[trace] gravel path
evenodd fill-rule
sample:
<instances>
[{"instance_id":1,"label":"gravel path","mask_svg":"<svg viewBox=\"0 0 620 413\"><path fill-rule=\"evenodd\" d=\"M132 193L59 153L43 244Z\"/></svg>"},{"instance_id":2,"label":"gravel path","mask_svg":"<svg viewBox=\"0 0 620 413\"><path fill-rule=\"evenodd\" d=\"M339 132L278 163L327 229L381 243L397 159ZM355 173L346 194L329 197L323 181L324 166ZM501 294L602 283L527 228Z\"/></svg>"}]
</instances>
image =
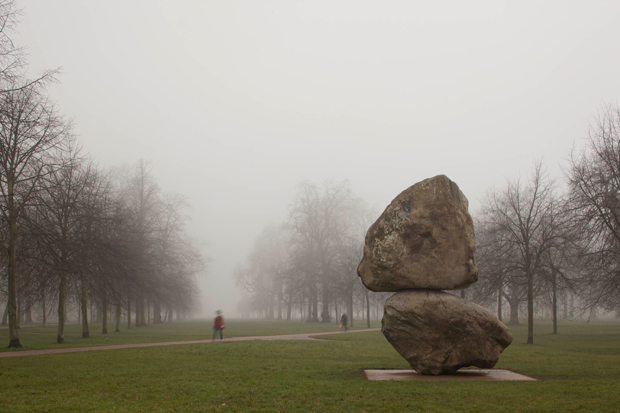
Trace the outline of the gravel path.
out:
<instances>
[{"instance_id":1,"label":"gravel path","mask_svg":"<svg viewBox=\"0 0 620 413\"><path fill-rule=\"evenodd\" d=\"M172 342L146 343L83 347L31 350L4 352L0 352L0 358L17 357L66 353L123 349L177 345L221 343L220 340L213 341L208 339L206 340L180 341ZM238 337L226 338L222 342L253 341L288 340L317 340L312 337L339 334L346 334L340 330L335 332L311 333L269 336L260 336ZM348 334L353 333L375 331L380 331L379 327L373 329L351 330Z\"/></svg>"}]
</instances>

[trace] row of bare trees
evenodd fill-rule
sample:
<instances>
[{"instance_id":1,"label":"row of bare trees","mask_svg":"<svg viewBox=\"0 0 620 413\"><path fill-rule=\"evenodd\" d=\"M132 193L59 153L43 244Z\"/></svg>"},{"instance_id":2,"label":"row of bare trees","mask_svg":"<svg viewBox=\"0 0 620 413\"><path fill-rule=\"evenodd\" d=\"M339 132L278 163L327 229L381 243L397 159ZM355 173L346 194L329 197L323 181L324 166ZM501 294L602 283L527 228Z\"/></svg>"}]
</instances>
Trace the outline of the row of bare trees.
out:
<instances>
[{"instance_id":1,"label":"row of bare trees","mask_svg":"<svg viewBox=\"0 0 620 413\"><path fill-rule=\"evenodd\" d=\"M106 334L109 315L115 310L117 332L123 311L131 323L131 310L135 312L135 325L146 325L152 307L154 323L160 322L163 308L172 319L172 311L185 312L191 306L195 288L194 276L203 269L202 260L184 234L183 198L161 194L146 163L141 162L133 167L106 173L81 153L77 139L72 133L71 123L61 115L47 97L46 85L53 80L54 71L48 71L35 80L28 80L23 73L25 59L21 49L15 47L9 36L19 14L12 0L0 0L0 239L6 260L2 260L2 271L7 275L0 278L0 302L6 303L3 319L9 325L10 337L9 347L20 347L19 326L23 318L31 320L33 309L39 313L44 324L50 314L56 314L58 321L57 343L63 343L68 301L79 302L83 338L89 336L87 309L95 307L102 321L102 332Z\"/></svg>"},{"instance_id":2,"label":"row of bare trees","mask_svg":"<svg viewBox=\"0 0 620 413\"><path fill-rule=\"evenodd\" d=\"M268 227L258 237L252 252L243 266L238 267L235 274L237 285L251 294L242 304L241 312L247 314L256 313L268 318L291 319L293 311L306 321L328 323L345 311L351 321L356 313L364 312L368 324L372 315L376 317L384 301L363 287L356 272L363 250L364 236L371 219L370 213L364 202L354 196L347 182L335 183L327 181L321 185L305 182L301 184L289 210L289 218L285 223Z\"/></svg>"},{"instance_id":3,"label":"row of bare trees","mask_svg":"<svg viewBox=\"0 0 620 413\"><path fill-rule=\"evenodd\" d=\"M519 324L519 309L526 308L529 344L533 343L535 314L549 313L553 321L553 332L557 334L558 312L565 316L592 315L599 311L620 311L620 108L611 105L603 108L591 127L588 141L582 150L574 149L565 168L566 189L563 193L546 171L542 162L537 162L528 178L508 181L504 187L490 189L475 217L477 257L480 269L480 281L460 294L489 307L495 306L501 319L507 302L510 316L509 324ZM377 297L373 306L373 295L360 284L356 271L363 249L364 234L371 221L363 202L355 198L346 183L336 184L327 182L320 186L309 183L302 184L290 207L289 219L284 224L267 228L258 238L246 264L236 269L237 284L253 294L242 304L242 312L257 312L269 318L283 318L282 309L285 305L288 320L294 308L306 321L329 322L339 309L354 314L354 306L365 309L369 321L371 308L379 309L386 297Z\"/></svg>"},{"instance_id":4,"label":"row of bare trees","mask_svg":"<svg viewBox=\"0 0 620 413\"><path fill-rule=\"evenodd\" d=\"M558 306L564 305L564 313L583 314L592 314L598 309L604 311L618 311L620 307L620 108L610 105L603 108L591 126L588 141L583 149L573 149L568 164L564 169L567 188L564 194L560 192L556 182L547 175L541 162L536 163L533 171L526 180L508 181L504 187L489 191L475 220L476 226L477 255L480 269L480 281L472 287L474 300L489 306L494 299L497 304L498 316L502 317L502 302L507 302L510 308L510 324L519 324L518 311L521 304L526 302L528 326L527 343L533 344L533 323L536 303L550 308L553 321L553 332L557 333Z\"/></svg>"},{"instance_id":5,"label":"row of bare trees","mask_svg":"<svg viewBox=\"0 0 620 413\"><path fill-rule=\"evenodd\" d=\"M150 313L154 323L162 323L162 309L171 320L172 312L185 313L190 310L195 293L195 275L203 270L203 261L184 232L184 199L179 196L162 194L154 181L147 165L142 161L132 167L109 172L100 170L86 157L79 154L74 137L58 135L58 144L52 148L37 144L44 141L45 135L29 127L29 134L22 139L20 132L10 131L3 121L3 103L0 98L0 209L2 216L0 235L6 255L6 277L0 285L1 298L6 297L6 311L10 333L10 347L20 347L18 332L21 315L29 319L34 309L45 324L49 314L56 314L58 321L57 343L63 343L68 302L78 302L83 338L89 337L88 314L93 305L102 323L102 333L108 333L107 319L115 312L115 331L119 331L122 312L130 323L133 310L136 326L147 325ZM20 153L32 153L29 158ZM27 93L25 89L14 93Z\"/></svg>"}]
</instances>

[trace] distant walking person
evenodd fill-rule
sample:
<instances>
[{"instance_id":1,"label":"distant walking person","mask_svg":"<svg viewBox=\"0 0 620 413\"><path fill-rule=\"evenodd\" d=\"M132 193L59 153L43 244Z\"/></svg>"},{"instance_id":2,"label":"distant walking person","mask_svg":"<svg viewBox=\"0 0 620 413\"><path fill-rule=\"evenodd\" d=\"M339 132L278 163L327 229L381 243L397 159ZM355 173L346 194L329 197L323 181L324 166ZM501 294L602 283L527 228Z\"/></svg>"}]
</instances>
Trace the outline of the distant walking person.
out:
<instances>
[{"instance_id":1,"label":"distant walking person","mask_svg":"<svg viewBox=\"0 0 620 413\"><path fill-rule=\"evenodd\" d=\"M348 321L346 313L343 313L340 322L342 327L344 328L344 332L348 331L347 330L347 321Z\"/></svg>"},{"instance_id":2,"label":"distant walking person","mask_svg":"<svg viewBox=\"0 0 620 413\"><path fill-rule=\"evenodd\" d=\"M222 315L222 311L218 310L216 312L216 316L214 320L213 331L213 341L215 340L217 332L219 331L220 336L220 340L223 340L223 329L225 328L224 319Z\"/></svg>"}]
</instances>

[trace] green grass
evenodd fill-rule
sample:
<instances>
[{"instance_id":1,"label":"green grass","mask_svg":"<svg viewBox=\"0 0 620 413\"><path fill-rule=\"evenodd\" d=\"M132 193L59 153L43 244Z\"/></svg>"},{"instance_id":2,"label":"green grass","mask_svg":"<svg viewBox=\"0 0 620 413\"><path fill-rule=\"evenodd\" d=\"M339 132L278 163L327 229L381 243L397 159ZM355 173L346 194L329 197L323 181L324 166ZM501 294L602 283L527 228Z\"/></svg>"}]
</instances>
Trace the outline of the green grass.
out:
<instances>
[{"instance_id":1,"label":"green grass","mask_svg":"<svg viewBox=\"0 0 620 413\"><path fill-rule=\"evenodd\" d=\"M332 412L402 412L419 411L438 412L551 411L616 412L620 410L620 323L599 321L590 323L565 322L560 325L560 335L550 335L550 324L545 322L536 324L535 345L526 345L526 326L511 327L516 340L502 355L496 367L509 369L538 378L538 382L374 382L364 380L362 370L370 368L408 368L407 363L396 353L379 332L331 336L325 341L258 341L197 344L177 346L0 359L0 411L118 411L129 411ZM270 322L243 326L257 333L290 329ZM180 333L185 331L180 322L178 327L166 326ZM314 325L307 328L325 328Z\"/></svg>"},{"instance_id":2,"label":"green grass","mask_svg":"<svg viewBox=\"0 0 620 413\"><path fill-rule=\"evenodd\" d=\"M56 344L57 334L57 325L49 325L45 327L41 327L35 324L23 326L19 331L20 342L23 347L19 349L8 349L9 337L9 332L7 328L0 329L0 352L55 348L78 347L118 344L128 344L154 342L185 341L212 339L212 320L193 320L138 327L133 327L128 329L126 323L122 325L118 333L114 332L114 324L108 325L109 334L101 335L101 323L95 323L89 324L90 337L82 340L81 325L75 324L68 324L65 328L64 343L60 345ZM296 321L248 321L240 319L231 319L226 322L224 337L231 337L273 335L338 331L337 324L308 323ZM354 322L353 330L366 328L366 322ZM371 328L380 328L380 321L371 321Z\"/></svg>"}]
</instances>

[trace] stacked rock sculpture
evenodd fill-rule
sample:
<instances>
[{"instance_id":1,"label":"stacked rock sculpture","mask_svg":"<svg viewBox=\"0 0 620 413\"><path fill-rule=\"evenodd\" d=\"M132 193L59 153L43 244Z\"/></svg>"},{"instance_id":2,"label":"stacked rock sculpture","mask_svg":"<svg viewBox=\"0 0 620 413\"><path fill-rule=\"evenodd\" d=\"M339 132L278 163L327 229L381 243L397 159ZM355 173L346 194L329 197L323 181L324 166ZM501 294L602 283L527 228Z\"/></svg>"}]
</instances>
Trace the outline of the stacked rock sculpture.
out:
<instances>
[{"instance_id":1,"label":"stacked rock sculpture","mask_svg":"<svg viewBox=\"0 0 620 413\"><path fill-rule=\"evenodd\" d=\"M398 353L406 359L413 369L421 373L434 375L454 373L460 368L468 366L491 368L497 363L500 354L513 340L508 328L489 310L442 290L464 289L478 280L478 269L476 261L473 222L468 212L468 201L457 185L443 174L414 184L396 197L367 232L362 260L358 267L358 274L366 287L372 291L392 291L396 293L385 302L382 324L382 332Z\"/></svg>"}]
</instances>

